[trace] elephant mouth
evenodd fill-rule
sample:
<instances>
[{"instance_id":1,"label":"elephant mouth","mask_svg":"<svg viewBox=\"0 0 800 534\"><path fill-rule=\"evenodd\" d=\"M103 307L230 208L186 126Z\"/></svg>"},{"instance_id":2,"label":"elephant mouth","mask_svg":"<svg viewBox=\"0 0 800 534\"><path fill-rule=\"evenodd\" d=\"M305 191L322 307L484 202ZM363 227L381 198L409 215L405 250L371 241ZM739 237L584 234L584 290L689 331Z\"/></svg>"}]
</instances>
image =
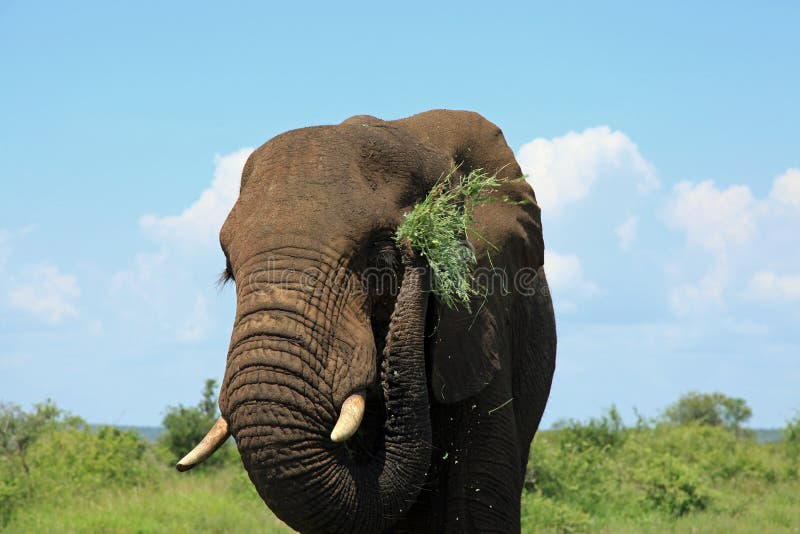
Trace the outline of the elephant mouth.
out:
<instances>
[{"instance_id":1,"label":"elephant mouth","mask_svg":"<svg viewBox=\"0 0 800 534\"><path fill-rule=\"evenodd\" d=\"M363 418L355 433L342 443L346 455L357 463L367 462L380 447L386 423L386 399L385 395L386 381L384 361L383 355L389 333L391 314L395 307L397 294L396 290L391 292L387 296L372 299L370 318L373 339L377 361L375 366L378 370L374 381L366 388Z\"/></svg>"},{"instance_id":2,"label":"elephant mouth","mask_svg":"<svg viewBox=\"0 0 800 534\"><path fill-rule=\"evenodd\" d=\"M365 463L374 457L375 452L382 447L386 429L387 417L386 401L387 397L387 371L384 354L390 330L392 315L395 310L401 278L388 294L377 298L373 296L370 317L373 340L376 351L377 365L378 372L374 381L364 390L365 398L363 418L355 433L342 443L346 455L357 463ZM429 296L425 321L424 340L427 384L430 384L430 366L428 346L432 339L435 329L437 313L437 299Z\"/></svg>"}]
</instances>

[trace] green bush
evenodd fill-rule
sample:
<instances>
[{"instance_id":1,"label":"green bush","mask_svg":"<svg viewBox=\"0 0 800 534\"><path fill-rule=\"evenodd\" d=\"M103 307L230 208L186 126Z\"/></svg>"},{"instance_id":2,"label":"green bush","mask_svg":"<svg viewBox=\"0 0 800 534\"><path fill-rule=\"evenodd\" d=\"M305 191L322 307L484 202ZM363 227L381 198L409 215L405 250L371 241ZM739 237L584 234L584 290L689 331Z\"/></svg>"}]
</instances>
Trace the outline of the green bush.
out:
<instances>
[{"instance_id":1,"label":"green bush","mask_svg":"<svg viewBox=\"0 0 800 534\"><path fill-rule=\"evenodd\" d=\"M694 466L706 475L711 481L729 480L742 476L761 479L770 482L779 477L780 464L767 447L761 445L750 439L736 435L723 428L692 424L681 426L663 424L655 427L650 431L632 434L630 439L636 441L640 447L645 443L652 448L651 454L658 456L667 456L677 458L684 464Z\"/></svg>"},{"instance_id":2,"label":"green bush","mask_svg":"<svg viewBox=\"0 0 800 534\"><path fill-rule=\"evenodd\" d=\"M103 427L94 432L85 428L78 429L70 428L56 430L36 444L31 451L31 482L37 498L58 498L78 494L86 495L108 487L141 485L147 481L149 469L153 467L146 457L147 447L143 440L133 432Z\"/></svg>"},{"instance_id":3,"label":"green bush","mask_svg":"<svg viewBox=\"0 0 800 534\"><path fill-rule=\"evenodd\" d=\"M786 426L782 431L785 448L790 457L796 461L800 458L800 414L799 414L787 422Z\"/></svg>"},{"instance_id":4,"label":"green bush","mask_svg":"<svg viewBox=\"0 0 800 534\"><path fill-rule=\"evenodd\" d=\"M528 503L549 519L545 522L557 531L579 531L580 526L556 527L559 510L577 511L590 517L595 527L625 518L634 523L644 518L656 525L669 518L685 517L709 509L725 512L745 509L751 500L718 488L745 487L752 491L797 480L797 468L787 463L783 444L759 444L743 432L732 432L729 425L711 426L696 421L685 424L647 422L641 416L636 426L627 429L613 407L605 415L582 422L572 420L559 422L554 430L539 432L534 441L525 481L526 493L549 501Z\"/></svg>"},{"instance_id":5,"label":"green bush","mask_svg":"<svg viewBox=\"0 0 800 534\"><path fill-rule=\"evenodd\" d=\"M522 496L522 509L521 524L523 532L530 532L534 530L550 530L564 534L580 533L590 531L593 524L592 518L589 514L566 503L557 501L543 496L539 493L527 492Z\"/></svg>"},{"instance_id":6,"label":"green bush","mask_svg":"<svg viewBox=\"0 0 800 534\"><path fill-rule=\"evenodd\" d=\"M586 513L599 513L609 490L618 491L619 485L615 480L618 468L615 464L615 451L623 445L626 439L627 431L616 408L612 407L605 416L589 419L586 423L570 420L557 423L554 431L540 433L534 444L526 476L526 489L540 492L543 497L573 503Z\"/></svg>"},{"instance_id":7,"label":"green bush","mask_svg":"<svg viewBox=\"0 0 800 534\"><path fill-rule=\"evenodd\" d=\"M619 413L615 406L611 406L607 414L597 418L591 418L585 423L573 420L555 422L554 429L559 431L559 439L562 446L566 445L580 449L595 447L601 449L605 449L617 447L624 443L627 433Z\"/></svg>"},{"instance_id":8,"label":"green bush","mask_svg":"<svg viewBox=\"0 0 800 534\"><path fill-rule=\"evenodd\" d=\"M20 406L10 403L0 403L0 526L6 524L11 518L16 508L34 496L34 489L31 450L40 442L59 429L86 429L86 422L59 409L50 399L33 406L33 410L26 412Z\"/></svg>"},{"instance_id":9,"label":"green bush","mask_svg":"<svg viewBox=\"0 0 800 534\"><path fill-rule=\"evenodd\" d=\"M24 499L25 495L25 488L21 488L19 480L12 478L5 478L9 475L2 473L3 478L0 482L0 528L8 523L12 517L14 511Z\"/></svg>"},{"instance_id":10,"label":"green bush","mask_svg":"<svg viewBox=\"0 0 800 534\"><path fill-rule=\"evenodd\" d=\"M193 449L204 437L211 428L218 416L217 401L215 393L217 387L216 380L208 379L205 383L200 402L195 406L188 407L181 405L168 407L162 423L166 431L159 437L159 443L163 448L165 452L160 455L166 463L174 465L176 461ZM227 443L200 465L200 469L217 466L233 461L238 457L238 452Z\"/></svg>"},{"instance_id":11,"label":"green bush","mask_svg":"<svg viewBox=\"0 0 800 534\"><path fill-rule=\"evenodd\" d=\"M663 456L645 464L640 464L634 473L634 480L643 485L645 503L655 509L673 516L680 517L697 510L703 510L708 506L710 499L709 489L698 469L682 463L679 459L673 456Z\"/></svg>"},{"instance_id":12,"label":"green bush","mask_svg":"<svg viewBox=\"0 0 800 534\"><path fill-rule=\"evenodd\" d=\"M27 412L15 405L1 405L0 410L0 424L3 429L0 468L0 526L6 524L20 507L38 502L67 500L78 495L88 495L112 487L129 487L145 483L153 466L146 443L135 433L107 427L92 431L84 421L58 409L51 400L35 405L32 411Z\"/></svg>"},{"instance_id":13,"label":"green bush","mask_svg":"<svg viewBox=\"0 0 800 534\"><path fill-rule=\"evenodd\" d=\"M545 441L545 437L538 438L534 445L526 477L526 487L530 490L537 491L547 498L564 499L581 503L590 508L592 503L597 501L604 489L609 470L609 456L604 450L597 447L588 447L563 440L559 431L550 433L549 440Z\"/></svg>"}]
</instances>

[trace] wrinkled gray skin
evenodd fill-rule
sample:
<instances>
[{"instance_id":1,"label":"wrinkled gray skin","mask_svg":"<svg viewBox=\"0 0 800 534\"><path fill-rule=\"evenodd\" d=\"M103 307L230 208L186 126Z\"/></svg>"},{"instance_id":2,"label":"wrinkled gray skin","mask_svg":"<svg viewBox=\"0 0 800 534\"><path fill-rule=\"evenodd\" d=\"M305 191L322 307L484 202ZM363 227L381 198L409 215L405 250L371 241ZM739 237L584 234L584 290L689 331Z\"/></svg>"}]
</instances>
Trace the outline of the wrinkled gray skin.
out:
<instances>
[{"instance_id":1,"label":"wrinkled gray skin","mask_svg":"<svg viewBox=\"0 0 800 534\"><path fill-rule=\"evenodd\" d=\"M429 274L423 259L395 245L392 237L403 216L456 164L463 174L477 167L510 179L522 174L498 127L472 112L435 110L392 122L360 115L335 126L305 128L281 134L254 151L244 167L240 196L219 234L237 290L237 308L219 406L236 440L246 470L265 503L290 526L303 532L514 532L520 529L520 498L529 448L547 400L555 364L556 337L553 310L544 275L540 212L529 184L520 180L504 184L496 196L510 199L480 205L475 211L476 229L484 239L471 238L482 268L491 265L507 274L506 288L490 287L487 296L474 299L472 314L444 309L429 291ZM367 412L358 433L345 443L333 443L329 437L345 397L367 389ZM376 266L392 272L400 291L361 278Z\"/></svg>"}]
</instances>

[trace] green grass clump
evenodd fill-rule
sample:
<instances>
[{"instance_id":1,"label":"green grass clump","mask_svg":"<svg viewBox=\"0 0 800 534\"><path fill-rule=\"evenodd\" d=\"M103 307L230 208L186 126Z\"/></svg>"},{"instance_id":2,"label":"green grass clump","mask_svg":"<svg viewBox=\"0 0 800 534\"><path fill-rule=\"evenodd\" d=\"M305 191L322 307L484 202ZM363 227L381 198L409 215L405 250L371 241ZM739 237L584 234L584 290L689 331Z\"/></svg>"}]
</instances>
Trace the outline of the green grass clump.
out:
<instances>
[{"instance_id":1,"label":"green grass clump","mask_svg":"<svg viewBox=\"0 0 800 534\"><path fill-rule=\"evenodd\" d=\"M470 298L478 293L472 283L473 269L477 261L473 248L469 244L467 234L473 222L472 212L477 204L492 200L489 193L501 185L496 176L484 173L482 169L476 169L459 179L455 175L457 169L453 169L434 186L424 200L415 205L411 212L407 213L397 230L396 239L399 244L407 243L427 260L432 272L433 290L443 304L452 309L462 306L470 311Z\"/></svg>"}]
</instances>

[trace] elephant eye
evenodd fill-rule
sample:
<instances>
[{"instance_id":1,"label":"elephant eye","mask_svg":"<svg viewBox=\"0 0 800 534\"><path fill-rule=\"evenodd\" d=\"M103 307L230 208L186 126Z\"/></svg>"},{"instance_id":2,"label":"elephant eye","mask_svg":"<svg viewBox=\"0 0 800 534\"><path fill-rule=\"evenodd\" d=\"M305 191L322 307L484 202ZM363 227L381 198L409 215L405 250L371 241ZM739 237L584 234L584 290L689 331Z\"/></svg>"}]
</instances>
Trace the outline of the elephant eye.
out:
<instances>
[{"instance_id":1,"label":"elephant eye","mask_svg":"<svg viewBox=\"0 0 800 534\"><path fill-rule=\"evenodd\" d=\"M399 261L396 248L393 242L389 240L376 243L375 252L372 263L374 267L382 269L389 269L394 270L397 268Z\"/></svg>"}]
</instances>

